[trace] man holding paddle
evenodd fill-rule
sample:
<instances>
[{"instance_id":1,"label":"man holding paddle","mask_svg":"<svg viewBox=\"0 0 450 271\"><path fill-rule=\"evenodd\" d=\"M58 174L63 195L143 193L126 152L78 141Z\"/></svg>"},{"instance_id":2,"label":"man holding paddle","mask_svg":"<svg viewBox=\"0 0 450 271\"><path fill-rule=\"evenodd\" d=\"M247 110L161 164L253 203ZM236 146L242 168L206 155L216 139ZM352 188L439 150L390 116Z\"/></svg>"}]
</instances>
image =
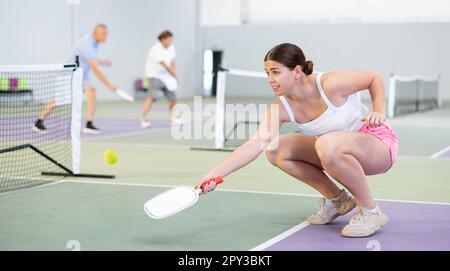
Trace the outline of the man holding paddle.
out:
<instances>
[{"instance_id":1,"label":"man holding paddle","mask_svg":"<svg viewBox=\"0 0 450 271\"><path fill-rule=\"evenodd\" d=\"M167 99L172 125L177 125L181 124L181 120L176 118L172 114L173 109L176 104L176 90L180 81L177 71L175 61L176 54L173 42L173 34L169 31L163 31L158 35L158 40L151 48L148 53L145 69L145 75L150 85L148 96L144 103L144 106L141 118L141 128L149 128L151 124L148 119L148 114L152 106L154 100L158 98L159 94L162 92Z\"/></svg>"},{"instance_id":2,"label":"man holding paddle","mask_svg":"<svg viewBox=\"0 0 450 271\"><path fill-rule=\"evenodd\" d=\"M109 59L101 60L97 58L97 52L99 44L106 41L108 34L107 26L103 24L97 24L94 29L92 35L87 35L80 39L75 46L68 57L68 62L74 62L75 56L79 56L80 67L83 69L83 90L87 98L87 122L82 131L89 134L101 134L101 130L94 126L93 124L96 102L96 90L92 81L91 72L110 90L117 93L117 87L109 81L103 73L99 70L99 65L110 67L112 64ZM45 132L46 128L43 123L45 119L54 109L56 105L56 101L53 97L37 120L33 127L33 131L40 133Z\"/></svg>"}]
</instances>

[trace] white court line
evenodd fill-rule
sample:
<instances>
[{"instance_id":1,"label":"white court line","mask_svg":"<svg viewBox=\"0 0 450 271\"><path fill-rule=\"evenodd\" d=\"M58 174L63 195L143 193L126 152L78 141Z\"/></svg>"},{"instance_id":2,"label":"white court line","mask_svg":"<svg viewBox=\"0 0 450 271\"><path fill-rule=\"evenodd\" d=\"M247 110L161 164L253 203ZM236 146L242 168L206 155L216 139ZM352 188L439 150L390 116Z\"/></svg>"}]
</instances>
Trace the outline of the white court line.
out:
<instances>
[{"instance_id":1,"label":"white court line","mask_svg":"<svg viewBox=\"0 0 450 271\"><path fill-rule=\"evenodd\" d=\"M450 150L450 145L445 148L435 153L431 156L429 157L432 159L438 158L441 155L446 152Z\"/></svg>"},{"instance_id":2,"label":"white court line","mask_svg":"<svg viewBox=\"0 0 450 271\"><path fill-rule=\"evenodd\" d=\"M305 221L301 223L284 232L269 240L249 250L250 251L261 251L284 239L298 231L302 230L304 228L309 225L309 223Z\"/></svg>"},{"instance_id":3,"label":"white court line","mask_svg":"<svg viewBox=\"0 0 450 271\"><path fill-rule=\"evenodd\" d=\"M450 207L450 203L442 202L434 202L420 201L404 200L386 199L373 199L376 201L392 202L405 203L422 204L439 205L449 205Z\"/></svg>"},{"instance_id":4,"label":"white court line","mask_svg":"<svg viewBox=\"0 0 450 271\"><path fill-rule=\"evenodd\" d=\"M115 185L120 186L131 186L148 187L167 188L173 188L177 186L169 185L162 185L152 184L132 183L115 182L105 181L93 181L73 180L66 180L63 182L74 183L93 184Z\"/></svg>"},{"instance_id":5,"label":"white court line","mask_svg":"<svg viewBox=\"0 0 450 271\"><path fill-rule=\"evenodd\" d=\"M142 129L143 131L128 132L115 134L109 135L103 135L94 136L86 138L82 138L82 141L94 141L104 139L121 138L119 137L132 136L139 135L152 134L165 131L168 130L170 130L170 127L162 127L164 128L160 128L148 129L146 130Z\"/></svg>"},{"instance_id":6,"label":"white court line","mask_svg":"<svg viewBox=\"0 0 450 271\"><path fill-rule=\"evenodd\" d=\"M307 194L299 193L279 192L274 192L258 191L246 190L226 189L216 189L217 191L226 192L245 193L258 194L275 195L292 196L311 197L318 198L322 197L321 195Z\"/></svg>"},{"instance_id":7,"label":"white court line","mask_svg":"<svg viewBox=\"0 0 450 271\"><path fill-rule=\"evenodd\" d=\"M111 185L126 186L154 187L169 188L173 188L181 185L161 185L155 184L133 183L125 183L106 181L94 181L72 180L65 180L64 182L78 183L95 184ZM271 192L248 190L224 189L216 189L216 191L223 192L243 193L256 194L276 195L289 196L311 197L316 198L321 198L321 195L313 194L294 193L280 192ZM409 203L425 204L440 205L450 205L450 203L440 202L413 201L409 200L382 199L377 198L373 200L380 201L392 202Z\"/></svg>"},{"instance_id":8,"label":"white court line","mask_svg":"<svg viewBox=\"0 0 450 271\"><path fill-rule=\"evenodd\" d=\"M133 183L114 182L108 181L88 181L73 179L71 180L65 180L57 181L47 184L41 185L37 185L29 188L21 189L16 191L12 191L0 193L0 195L8 194L20 191L24 191L32 189L37 189L43 187L57 184L62 183L72 183L95 184L107 185L126 186L151 187L162 188L174 188L180 185L161 185L155 184ZM311 194L296 193L280 192L272 192L260 191L248 190L226 189L216 189L216 191L221 192L245 193L254 194L278 195L285 196L295 196L304 197L321 198L321 195ZM390 202L409 203L421 204L442 205L450 205L450 203L442 202L413 201L411 200L404 200L386 199L376 198L373 200L380 201Z\"/></svg>"},{"instance_id":9,"label":"white court line","mask_svg":"<svg viewBox=\"0 0 450 271\"><path fill-rule=\"evenodd\" d=\"M181 185L161 185L155 184L133 183L114 182L108 181L88 181L78 180L72 179L74 180L65 180L64 182L76 183L93 184L115 185L122 186L131 186L152 187L173 188ZM217 189L214 191L223 192L248 193L253 194L260 194L275 195L294 196L309 197L320 198L320 195L306 194L298 193L276 192L257 191L247 190L225 189Z\"/></svg>"}]
</instances>

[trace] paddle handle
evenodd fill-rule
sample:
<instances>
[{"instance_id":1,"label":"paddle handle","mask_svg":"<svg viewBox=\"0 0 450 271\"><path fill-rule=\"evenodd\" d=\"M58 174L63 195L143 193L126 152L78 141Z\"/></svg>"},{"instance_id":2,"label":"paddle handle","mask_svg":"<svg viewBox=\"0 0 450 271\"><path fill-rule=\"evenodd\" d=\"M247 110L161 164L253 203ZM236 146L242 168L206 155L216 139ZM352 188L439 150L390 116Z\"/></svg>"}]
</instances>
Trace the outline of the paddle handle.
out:
<instances>
[{"instance_id":1,"label":"paddle handle","mask_svg":"<svg viewBox=\"0 0 450 271\"><path fill-rule=\"evenodd\" d=\"M134 98L130 95L121 89L119 88L118 87L115 91L117 95L124 99L128 101L134 101Z\"/></svg>"},{"instance_id":2,"label":"paddle handle","mask_svg":"<svg viewBox=\"0 0 450 271\"><path fill-rule=\"evenodd\" d=\"M214 181L216 185L218 185L222 183L223 181L223 177L219 176L211 178L204 182L199 186L195 186L195 189L201 189L199 190L203 191L203 187L207 185L211 182Z\"/></svg>"}]
</instances>

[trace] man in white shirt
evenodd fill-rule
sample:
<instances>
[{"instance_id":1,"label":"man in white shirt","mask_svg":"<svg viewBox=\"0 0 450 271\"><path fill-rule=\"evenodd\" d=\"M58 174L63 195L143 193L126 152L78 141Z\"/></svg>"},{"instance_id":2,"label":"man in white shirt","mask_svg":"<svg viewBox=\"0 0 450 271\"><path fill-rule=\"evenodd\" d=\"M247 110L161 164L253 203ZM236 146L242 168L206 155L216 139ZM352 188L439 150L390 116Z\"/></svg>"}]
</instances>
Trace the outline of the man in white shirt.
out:
<instances>
[{"instance_id":1,"label":"man in white shirt","mask_svg":"<svg viewBox=\"0 0 450 271\"><path fill-rule=\"evenodd\" d=\"M177 88L180 81L176 71L175 58L176 55L173 43L173 34L169 31L163 31L158 37L159 41L150 49L148 53L145 71L145 75L149 83L149 91L148 96L145 101L141 119L141 128L149 128L151 124L148 119L148 115L154 100L158 98L158 95L161 91L168 100L169 111L171 116L172 125L175 121L172 115L172 110L176 103L176 98L175 91Z\"/></svg>"}]
</instances>

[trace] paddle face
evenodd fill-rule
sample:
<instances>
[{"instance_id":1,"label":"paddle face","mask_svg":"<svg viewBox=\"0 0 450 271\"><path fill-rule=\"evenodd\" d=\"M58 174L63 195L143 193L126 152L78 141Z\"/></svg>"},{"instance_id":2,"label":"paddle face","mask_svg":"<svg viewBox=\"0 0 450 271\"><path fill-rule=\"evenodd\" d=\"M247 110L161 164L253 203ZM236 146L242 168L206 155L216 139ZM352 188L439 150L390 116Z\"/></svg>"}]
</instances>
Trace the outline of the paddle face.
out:
<instances>
[{"instance_id":1,"label":"paddle face","mask_svg":"<svg viewBox=\"0 0 450 271\"><path fill-rule=\"evenodd\" d=\"M151 217L155 219L158 219L173 215L193 205L198 201L199 193L200 191L191 187L185 186L175 188L171 189L151 199L145 203L144 208L145 212Z\"/></svg>"},{"instance_id":2,"label":"paddle face","mask_svg":"<svg viewBox=\"0 0 450 271\"><path fill-rule=\"evenodd\" d=\"M177 81L174 77L170 75L166 75L163 79L163 81L167 88L168 89L171 91L175 91L176 90L178 86L178 82Z\"/></svg>"},{"instance_id":3,"label":"paddle face","mask_svg":"<svg viewBox=\"0 0 450 271\"><path fill-rule=\"evenodd\" d=\"M132 96L120 89L117 89L116 92L117 95L124 99L128 101L134 101L134 98Z\"/></svg>"}]
</instances>

